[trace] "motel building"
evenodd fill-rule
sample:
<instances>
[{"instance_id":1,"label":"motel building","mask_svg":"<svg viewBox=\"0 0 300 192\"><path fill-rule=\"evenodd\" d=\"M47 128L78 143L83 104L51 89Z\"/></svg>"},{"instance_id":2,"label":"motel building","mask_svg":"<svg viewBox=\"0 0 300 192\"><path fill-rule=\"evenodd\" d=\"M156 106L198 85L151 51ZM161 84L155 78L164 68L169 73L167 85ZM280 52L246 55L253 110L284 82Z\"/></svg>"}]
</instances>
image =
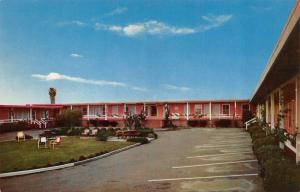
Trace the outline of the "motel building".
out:
<instances>
[{"instance_id":1,"label":"motel building","mask_svg":"<svg viewBox=\"0 0 300 192\"><path fill-rule=\"evenodd\" d=\"M145 126L151 128L159 128L163 127L167 109L169 113L169 119L172 120L173 125L180 127L186 127L193 122L195 127L215 127L217 122L221 120L227 120L231 122L230 126L242 127L242 116L245 111L252 110L249 104L249 100L214 100L210 101L198 100L191 100L189 101L153 101L149 102L101 103L86 103L64 104L48 104L14 105L0 105L0 124L2 123L27 122L29 128L50 128L55 127L56 119L57 115L63 110L68 109L82 111L83 115L82 120L82 126L87 127L91 120L112 121L116 121L119 127L123 128L126 114L139 114L142 112L146 115Z\"/></svg>"},{"instance_id":2,"label":"motel building","mask_svg":"<svg viewBox=\"0 0 300 192\"><path fill-rule=\"evenodd\" d=\"M295 6L292 11L269 60L267 64L256 89L250 101L253 108L255 108L257 118L264 119L273 129L278 123L278 126L285 129L288 134L300 133L300 56L300 1L297 1ZM290 150L296 157L296 161L300 162L300 135L298 134L296 138L296 145L291 143L290 141L286 141L285 144L286 148ZM283 118L278 119L279 113Z\"/></svg>"}]
</instances>

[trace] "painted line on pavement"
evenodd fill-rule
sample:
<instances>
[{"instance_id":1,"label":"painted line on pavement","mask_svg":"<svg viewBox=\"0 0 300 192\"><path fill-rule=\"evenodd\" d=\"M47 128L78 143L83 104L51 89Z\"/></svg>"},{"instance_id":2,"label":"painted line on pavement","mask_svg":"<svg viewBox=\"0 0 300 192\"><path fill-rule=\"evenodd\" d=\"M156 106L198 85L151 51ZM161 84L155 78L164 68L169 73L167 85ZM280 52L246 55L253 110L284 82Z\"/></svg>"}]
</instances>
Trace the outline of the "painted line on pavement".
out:
<instances>
[{"instance_id":1,"label":"painted line on pavement","mask_svg":"<svg viewBox=\"0 0 300 192\"><path fill-rule=\"evenodd\" d=\"M189 159L198 158L211 157L222 156L233 155L248 154L252 153L253 155L253 152L242 152L240 153L230 153L216 154L203 155L199 156L191 156L185 157Z\"/></svg>"},{"instance_id":2,"label":"painted line on pavement","mask_svg":"<svg viewBox=\"0 0 300 192\"><path fill-rule=\"evenodd\" d=\"M219 163L203 164L190 165L180 166L176 166L171 168L177 169L186 168L201 167L207 166L218 165L234 164L243 163L253 162L257 162L256 158L251 160L236 161L226 162Z\"/></svg>"},{"instance_id":3,"label":"painted line on pavement","mask_svg":"<svg viewBox=\"0 0 300 192\"><path fill-rule=\"evenodd\" d=\"M252 144L240 145L236 146L231 144L229 145L205 145L207 146L203 145L205 146L201 145L203 146L199 145L196 145L195 148L213 148L228 147L247 147L252 146Z\"/></svg>"},{"instance_id":4,"label":"painted line on pavement","mask_svg":"<svg viewBox=\"0 0 300 192\"><path fill-rule=\"evenodd\" d=\"M192 177L176 178L160 179L156 179L148 180L148 182L157 182L168 181L172 181L189 180L193 180L210 179L227 178L245 177L249 177L258 176L258 173L249 173L251 174L247 174L231 175L226 175L214 176L198 177Z\"/></svg>"}]
</instances>

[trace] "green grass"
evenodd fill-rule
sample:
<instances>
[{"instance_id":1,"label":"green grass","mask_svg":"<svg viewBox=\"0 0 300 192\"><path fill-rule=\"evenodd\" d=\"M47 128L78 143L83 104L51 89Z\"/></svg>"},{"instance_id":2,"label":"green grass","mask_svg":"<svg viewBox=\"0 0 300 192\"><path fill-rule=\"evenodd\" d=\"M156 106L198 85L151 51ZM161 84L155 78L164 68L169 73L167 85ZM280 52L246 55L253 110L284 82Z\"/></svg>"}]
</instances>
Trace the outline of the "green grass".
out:
<instances>
[{"instance_id":1,"label":"green grass","mask_svg":"<svg viewBox=\"0 0 300 192\"><path fill-rule=\"evenodd\" d=\"M38 149L37 140L20 141L19 143L16 141L0 142L0 173L30 169L34 168L45 167L57 163L61 162L68 163L71 159L78 160L80 156L87 156L106 151L111 151L133 144L129 142L107 142L97 141L93 139L81 139L78 137L67 137L62 139L61 145L55 146L55 149L50 148L42 149Z\"/></svg>"}]
</instances>

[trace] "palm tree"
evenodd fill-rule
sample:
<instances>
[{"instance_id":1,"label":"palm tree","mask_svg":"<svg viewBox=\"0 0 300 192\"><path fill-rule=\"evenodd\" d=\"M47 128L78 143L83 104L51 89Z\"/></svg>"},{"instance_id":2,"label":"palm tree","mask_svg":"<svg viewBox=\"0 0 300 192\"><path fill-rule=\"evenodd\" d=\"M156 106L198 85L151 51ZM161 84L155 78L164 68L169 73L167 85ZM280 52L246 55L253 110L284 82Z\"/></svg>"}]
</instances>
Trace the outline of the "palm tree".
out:
<instances>
[{"instance_id":1,"label":"palm tree","mask_svg":"<svg viewBox=\"0 0 300 192\"><path fill-rule=\"evenodd\" d=\"M50 98L51 104L55 104L55 103L56 89L54 88L49 88L49 91L48 91Z\"/></svg>"}]
</instances>

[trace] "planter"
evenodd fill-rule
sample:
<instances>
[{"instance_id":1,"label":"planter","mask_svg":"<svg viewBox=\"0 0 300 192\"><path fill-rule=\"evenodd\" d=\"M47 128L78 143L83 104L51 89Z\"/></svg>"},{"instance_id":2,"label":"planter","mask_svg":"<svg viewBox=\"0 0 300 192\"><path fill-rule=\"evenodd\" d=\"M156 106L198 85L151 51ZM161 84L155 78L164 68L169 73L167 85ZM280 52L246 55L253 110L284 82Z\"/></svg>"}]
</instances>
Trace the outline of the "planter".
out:
<instances>
[{"instance_id":1,"label":"planter","mask_svg":"<svg viewBox=\"0 0 300 192\"><path fill-rule=\"evenodd\" d=\"M282 149L283 150L285 145L284 144L283 142L279 142L279 146L281 150Z\"/></svg>"}]
</instances>

